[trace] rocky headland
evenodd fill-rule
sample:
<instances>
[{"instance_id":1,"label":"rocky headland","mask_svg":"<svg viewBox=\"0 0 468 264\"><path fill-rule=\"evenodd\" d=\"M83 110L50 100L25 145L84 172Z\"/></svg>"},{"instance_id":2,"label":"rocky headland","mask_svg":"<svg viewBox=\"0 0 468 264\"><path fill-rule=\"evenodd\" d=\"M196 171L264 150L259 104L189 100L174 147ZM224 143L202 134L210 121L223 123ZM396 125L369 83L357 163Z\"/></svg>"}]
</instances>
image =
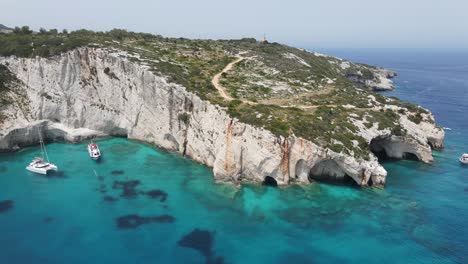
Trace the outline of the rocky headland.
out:
<instances>
[{"instance_id":1,"label":"rocky headland","mask_svg":"<svg viewBox=\"0 0 468 264\"><path fill-rule=\"evenodd\" d=\"M358 185L384 185L388 173L379 163L377 156L389 158L412 158L428 163L432 162L432 148L443 148L444 131L437 126L431 113L421 107L377 94L374 90L394 89L391 79L397 74L385 69L346 61L338 58L272 43L259 42L249 39L226 41L171 39L146 34L121 31L98 33L88 31L31 35L19 33L0 34L0 151L10 151L38 143L37 128L41 129L47 139L75 142L97 136L121 136L150 143L167 150L173 151L213 168L216 181L239 183L246 181L264 182L266 178L280 185L322 180L351 178ZM24 38L31 38L33 44L21 49ZM227 96L222 96L213 83L218 83ZM224 70L227 65L234 62L228 70Z\"/></svg>"}]
</instances>

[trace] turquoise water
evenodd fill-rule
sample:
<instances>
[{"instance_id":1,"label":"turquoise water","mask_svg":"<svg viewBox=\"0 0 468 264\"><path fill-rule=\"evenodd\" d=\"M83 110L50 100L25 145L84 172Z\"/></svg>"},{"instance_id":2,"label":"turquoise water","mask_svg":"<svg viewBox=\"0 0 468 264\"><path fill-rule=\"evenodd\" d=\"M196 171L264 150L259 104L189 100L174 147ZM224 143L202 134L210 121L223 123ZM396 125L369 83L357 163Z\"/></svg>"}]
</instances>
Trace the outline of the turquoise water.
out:
<instances>
[{"instance_id":1,"label":"turquoise water","mask_svg":"<svg viewBox=\"0 0 468 264\"><path fill-rule=\"evenodd\" d=\"M25 165L38 153L38 147L29 148L16 153L0 155L0 200L13 200L13 207L0 206L0 263L286 263L468 263L468 168L461 167L457 160L461 153L468 150L468 140L462 135L468 133L468 119L461 115L461 111L468 111L468 60L458 60L459 55L448 62L441 60L432 61L425 56L413 58L409 64L405 55L388 55L384 54L361 54L361 62L376 63L398 70L397 89L392 95L421 104L433 110L441 124L452 129L447 131L446 150L435 153L435 164L426 165L411 161L385 162L389 175L385 189L360 188L315 183L307 186L294 186L283 188L247 185L240 189L227 185L214 184L210 169L173 154L161 151L150 146L120 138L106 139L98 142L104 155L102 162L96 163L87 157L86 144L55 143L47 145L49 155L63 173L49 178L32 174L24 170ZM129 215L138 216L143 223L135 228L119 228L117 218ZM139 179L139 183L132 189L130 182ZM159 216L163 216L174 221L161 221ZM128 183L125 191L122 186L124 182ZM428 66L427 61L431 61L435 66ZM156 196L152 198L148 191Z\"/></svg>"}]
</instances>

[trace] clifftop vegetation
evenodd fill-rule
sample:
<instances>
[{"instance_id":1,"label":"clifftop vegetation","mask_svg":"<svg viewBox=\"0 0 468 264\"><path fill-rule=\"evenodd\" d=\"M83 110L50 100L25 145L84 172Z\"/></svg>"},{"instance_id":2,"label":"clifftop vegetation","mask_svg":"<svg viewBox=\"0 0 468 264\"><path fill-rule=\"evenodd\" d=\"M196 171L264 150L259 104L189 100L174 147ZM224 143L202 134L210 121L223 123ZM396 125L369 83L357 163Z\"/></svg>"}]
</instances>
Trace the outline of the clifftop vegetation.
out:
<instances>
[{"instance_id":1,"label":"clifftop vegetation","mask_svg":"<svg viewBox=\"0 0 468 264\"><path fill-rule=\"evenodd\" d=\"M180 84L204 99L226 108L229 114L243 122L268 129L277 135L286 136L294 134L336 151L354 155L365 160L369 157L368 142L361 135L356 120L362 122L368 129L372 127L400 136L406 133L400 124L400 117L406 115L411 122L431 121L427 111L417 106L392 98L388 98L374 92L369 88L387 77L382 69L366 65L354 63L337 58L290 47L276 43L260 42L253 39L227 40L193 40L181 38L165 38L161 36L144 33L137 33L116 29L106 32L97 32L81 30L71 32L41 29L38 33L33 32L27 27L17 28L12 33L0 34L0 56L36 57L51 57L82 46L100 47L118 51L123 51L128 58L140 64L147 65L153 72L167 77L168 81ZM230 70L222 74L220 82L226 90L235 100L227 101L223 99L212 83L213 77L222 71L225 66L237 58L244 58ZM0 87L2 92L9 78L6 66L0 66Z\"/></svg>"}]
</instances>

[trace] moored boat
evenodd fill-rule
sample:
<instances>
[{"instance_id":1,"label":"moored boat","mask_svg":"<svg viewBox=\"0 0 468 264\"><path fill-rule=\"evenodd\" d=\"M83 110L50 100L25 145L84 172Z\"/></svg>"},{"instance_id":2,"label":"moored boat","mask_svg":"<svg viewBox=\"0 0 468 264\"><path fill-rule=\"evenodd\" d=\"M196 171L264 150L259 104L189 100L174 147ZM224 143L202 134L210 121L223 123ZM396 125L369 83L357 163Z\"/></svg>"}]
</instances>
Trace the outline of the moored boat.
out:
<instances>
[{"instance_id":1,"label":"moored boat","mask_svg":"<svg viewBox=\"0 0 468 264\"><path fill-rule=\"evenodd\" d=\"M59 168L55 165L51 163L45 161L41 158L37 157L25 168L28 170L35 173L42 174L46 174L50 171L57 171L58 169Z\"/></svg>"},{"instance_id":2,"label":"moored boat","mask_svg":"<svg viewBox=\"0 0 468 264\"><path fill-rule=\"evenodd\" d=\"M88 151L90 156L93 160L97 160L101 157L101 153L97 144L93 142L92 141L89 145L88 143Z\"/></svg>"},{"instance_id":3,"label":"moored boat","mask_svg":"<svg viewBox=\"0 0 468 264\"><path fill-rule=\"evenodd\" d=\"M466 153L462 154L462 155L459 160L462 164L467 164L468 166L468 154Z\"/></svg>"},{"instance_id":4,"label":"moored boat","mask_svg":"<svg viewBox=\"0 0 468 264\"><path fill-rule=\"evenodd\" d=\"M46 174L50 171L57 171L58 167L50 162L45 147L42 137L42 136L38 129L40 143L42 158L38 157L34 158L31 162L26 168L29 171L40 174Z\"/></svg>"}]
</instances>

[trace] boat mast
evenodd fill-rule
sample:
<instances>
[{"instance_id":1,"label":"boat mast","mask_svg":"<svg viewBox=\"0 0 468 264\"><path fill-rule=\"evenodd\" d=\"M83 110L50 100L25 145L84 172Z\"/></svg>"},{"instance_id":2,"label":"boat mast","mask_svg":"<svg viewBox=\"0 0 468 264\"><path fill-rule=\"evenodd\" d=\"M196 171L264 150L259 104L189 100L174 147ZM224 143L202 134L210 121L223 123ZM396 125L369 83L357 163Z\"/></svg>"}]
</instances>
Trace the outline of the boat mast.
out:
<instances>
[{"instance_id":1,"label":"boat mast","mask_svg":"<svg viewBox=\"0 0 468 264\"><path fill-rule=\"evenodd\" d=\"M46 150L42 137L41 133L38 128L39 137L41 149L41 152L43 156L43 158L45 158L48 163L49 161L48 155L46 151Z\"/></svg>"}]
</instances>

